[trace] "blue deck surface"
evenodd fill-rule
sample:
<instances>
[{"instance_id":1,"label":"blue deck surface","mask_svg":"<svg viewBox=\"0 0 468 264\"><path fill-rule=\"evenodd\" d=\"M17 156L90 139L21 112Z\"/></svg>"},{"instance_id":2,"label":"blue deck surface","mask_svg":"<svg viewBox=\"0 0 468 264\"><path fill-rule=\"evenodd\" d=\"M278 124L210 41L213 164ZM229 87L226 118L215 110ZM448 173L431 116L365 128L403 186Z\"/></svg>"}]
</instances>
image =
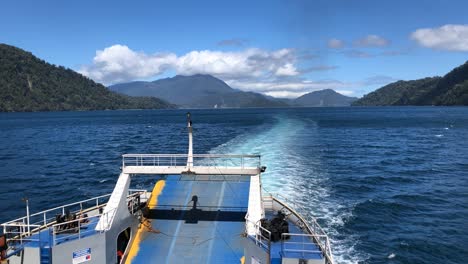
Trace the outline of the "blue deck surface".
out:
<instances>
[{"instance_id":1,"label":"blue deck surface","mask_svg":"<svg viewBox=\"0 0 468 264\"><path fill-rule=\"evenodd\" d=\"M271 244L271 252L272 264L279 260L281 264L281 257L291 258L310 259L323 259L322 253L315 253L293 252L282 252L282 242L276 242ZM302 242L307 242L305 243L289 244L285 244L285 248L292 250L320 251L319 250L318 246L314 244L311 240L306 239L302 237L292 236L287 240L283 242L287 243ZM304 232L296 226L290 222L289 225L289 233L304 234Z\"/></svg>"},{"instance_id":2,"label":"blue deck surface","mask_svg":"<svg viewBox=\"0 0 468 264\"><path fill-rule=\"evenodd\" d=\"M152 229L162 232L158 234L148 232L140 243L138 255L133 259L132 263L146 263L150 260L156 263L238 263L243 255L242 234L245 227L245 222L238 219L232 221L228 218L220 219L216 218L212 221L197 220L192 222L183 219L193 206L192 197L196 195L198 199L197 208L203 213L227 212L233 212L245 214L247 210L250 184L248 177L238 178L231 177L229 181L209 180L198 181L188 180L180 180L180 175L166 178L166 183L161 193L158 197L158 205L155 210L166 210L171 208L182 209L175 219L152 219Z\"/></svg>"},{"instance_id":3,"label":"blue deck surface","mask_svg":"<svg viewBox=\"0 0 468 264\"><path fill-rule=\"evenodd\" d=\"M282 252L282 241L276 242L271 242L271 264L277 264L281 263L281 258L284 257L288 258L311 259L323 259L322 253L315 253L293 252L289 251L285 252ZM285 240L285 248L291 250L298 250L315 251L319 251L318 246L312 241L305 237L297 236L292 236L287 240ZM288 221L289 225L289 233L298 234L304 234L305 232L293 223L290 221ZM266 217L270 219L274 218L275 213L270 211L266 213ZM304 242L306 243L299 243Z\"/></svg>"}]
</instances>

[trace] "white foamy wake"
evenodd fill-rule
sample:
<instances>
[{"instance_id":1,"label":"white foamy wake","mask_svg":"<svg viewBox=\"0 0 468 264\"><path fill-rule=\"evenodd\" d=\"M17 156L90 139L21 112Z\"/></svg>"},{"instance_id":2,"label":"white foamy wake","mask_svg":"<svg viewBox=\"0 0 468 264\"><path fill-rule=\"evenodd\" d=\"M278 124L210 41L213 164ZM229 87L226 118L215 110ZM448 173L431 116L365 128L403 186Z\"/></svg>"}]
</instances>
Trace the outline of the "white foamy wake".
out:
<instances>
[{"instance_id":1,"label":"white foamy wake","mask_svg":"<svg viewBox=\"0 0 468 264\"><path fill-rule=\"evenodd\" d=\"M311 120L294 119L278 116L274 124L264 124L260 129L265 128L260 132L256 131L249 131L211 150L210 153L255 154L261 154L261 164L268 167L266 172L262 174L262 184L267 191L280 194L300 206L308 210L324 223L324 229L331 237L334 257L336 263L357 263L367 258L354 249L357 239L350 236L343 237L338 234L337 227L344 226L344 219L350 218L352 208L345 208L330 197L327 183L329 175L324 171L320 155L303 156L297 153L302 144L300 141L308 141L308 145L314 145L309 142L318 139L316 123Z\"/></svg>"}]
</instances>

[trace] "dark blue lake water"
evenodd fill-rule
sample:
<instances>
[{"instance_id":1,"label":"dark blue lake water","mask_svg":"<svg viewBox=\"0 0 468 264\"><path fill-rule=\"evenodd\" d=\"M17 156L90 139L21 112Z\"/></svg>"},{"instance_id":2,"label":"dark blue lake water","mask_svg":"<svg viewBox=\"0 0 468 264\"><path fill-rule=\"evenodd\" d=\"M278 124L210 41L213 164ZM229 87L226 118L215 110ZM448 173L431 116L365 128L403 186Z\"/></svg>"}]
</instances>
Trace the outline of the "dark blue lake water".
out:
<instances>
[{"instance_id":1,"label":"dark blue lake water","mask_svg":"<svg viewBox=\"0 0 468 264\"><path fill-rule=\"evenodd\" d=\"M468 108L417 107L387 108L317 108L293 109L192 110L195 130L194 153L258 153L262 155L262 163L269 168L262 178L265 188L273 192L279 192L306 207L317 217L331 237L336 263L468 263ZM185 111L179 110L149 111L118 111L0 114L0 223L26 214L21 198L28 196L32 212L111 192L118 176L122 153L185 153L187 146ZM136 188L155 182L151 178L136 179Z\"/></svg>"}]
</instances>

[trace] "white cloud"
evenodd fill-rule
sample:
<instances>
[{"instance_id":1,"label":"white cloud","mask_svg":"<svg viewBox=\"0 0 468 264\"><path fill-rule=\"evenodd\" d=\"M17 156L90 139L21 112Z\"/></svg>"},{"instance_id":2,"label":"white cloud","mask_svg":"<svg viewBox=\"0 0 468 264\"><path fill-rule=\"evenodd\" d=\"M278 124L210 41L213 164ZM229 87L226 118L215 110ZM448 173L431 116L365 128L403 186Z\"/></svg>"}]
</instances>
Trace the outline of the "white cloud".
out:
<instances>
[{"instance_id":1,"label":"white cloud","mask_svg":"<svg viewBox=\"0 0 468 264\"><path fill-rule=\"evenodd\" d=\"M88 66L84 66L78 71L81 73L97 81L106 83L111 82L112 83L147 77L160 74L166 70L169 66L177 61L177 57L174 53L148 55L142 52L136 52L123 45L114 45L103 50L98 50L93 60L93 64Z\"/></svg>"},{"instance_id":2,"label":"white cloud","mask_svg":"<svg viewBox=\"0 0 468 264\"><path fill-rule=\"evenodd\" d=\"M276 70L275 74L278 76L294 76L299 74L295 66L291 63L288 63L284 65Z\"/></svg>"},{"instance_id":3,"label":"white cloud","mask_svg":"<svg viewBox=\"0 0 468 264\"><path fill-rule=\"evenodd\" d=\"M355 93L355 91L349 90L336 90L336 92L341 94L344 95L349 96L353 96Z\"/></svg>"},{"instance_id":4,"label":"white cloud","mask_svg":"<svg viewBox=\"0 0 468 264\"><path fill-rule=\"evenodd\" d=\"M420 45L426 47L436 49L454 51L468 51L468 25L457 25L450 24L435 28L425 28L419 29L413 32L410 37Z\"/></svg>"},{"instance_id":5,"label":"white cloud","mask_svg":"<svg viewBox=\"0 0 468 264\"><path fill-rule=\"evenodd\" d=\"M151 54L133 50L123 45L113 45L102 50L98 50L91 64L83 66L80 70L81 73L99 82L110 84L129 81L153 78L166 73L174 73L183 75L202 74L211 74L223 80L232 87L242 90L263 93L271 96L293 98L309 92L326 89L331 89L347 95L356 94L352 91L362 86L362 83L350 83L333 80L315 80L305 79L305 73L312 71L336 69L336 66L328 66L324 65L300 69L297 62L304 62L296 51L292 49L280 49L271 51L255 48L246 49L239 51L228 51L196 50L180 55L173 53L157 53Z\"/></svg>"},{"instance_id":6,"label":"white cloud","mask_svg":"<svg viewBox=\"0 0 468 264\"><path fill-rule=\"evenodd\" d=\"M334 80L318 81L302 80L298 80L284 81L280 82L272 80L259 81L251 80L244 81L232 80L228 80L227 83L232 87L247 91L259 92L264 93L271 96L280 97L294 98L303 94L314 91L326 89L338 89L352 86L352 84L342 82Z\"/></svg>"},{"instance_id":7,"label":"white cloud","mask_svg":"<svg viewBox=\"0 0 468 264\"><path fill-rule=\"evenodd\" d=\"M92 64L84 66L80 69L81 73L99 82L108 84L139 79L143 79L157 76L169 70L173 70L178 74L186 75L197 74L211 74L221 78L257 78L265 76L293 76L298 74L295 64L296 60L296 56L293 49L281 49L273 51L269 51L253 48L235 52L229 52L205 50L199 51L192 51L179 57L173 53L165 53L147 54L143 52L136 52L123 45L114 45L97 51Z\"/></svg>"},{"instance_id":8,"label":"white cloud","mask_svg":"<svg viewBox=\"0 0 468 264\"><path fill-rule=\"evenodd\" d=\"M361 47L382 47L386 46L390 44L390 41L380 36L376 35L367 35L367 36L362 38L355 41L355 45Z\"/></svg>"},{"instance_id":9,"label":"white cloud","mask_svg":"<svg viewBox=\"0 0 468 264\"><path fill-rule=\"evenodd\" d=\"M327 45L329 48L338 49L343 48L345 44L344 43L342 40L337 39L333 38L328 41Z\"/></svg>"},{"instance_id":10,"label":"white cloud","mask_svg":"<svg viewBox=\"0 0 468 264\"><path fill-rule=\"evenodd\" d=\"M308 92L303 92L285 91L268 91L270 92L265 92L265 94L273 97L280 98L287 98L294 99L299 97L307 93Z\"/></svg>"}]
</instances>

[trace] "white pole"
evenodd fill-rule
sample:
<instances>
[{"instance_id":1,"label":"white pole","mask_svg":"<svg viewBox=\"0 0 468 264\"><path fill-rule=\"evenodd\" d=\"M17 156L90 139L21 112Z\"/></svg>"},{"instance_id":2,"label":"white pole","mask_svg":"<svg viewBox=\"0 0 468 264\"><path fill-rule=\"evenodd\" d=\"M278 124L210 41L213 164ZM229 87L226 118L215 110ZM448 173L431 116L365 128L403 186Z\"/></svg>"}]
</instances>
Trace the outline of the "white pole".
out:
<instances>
[{"instance_id":1,"label":"white pole","mask_svg":"<svg viewBox=\"0 0 468 264\"><path fill-rule=\"evenodd\" d=\"M31 235L30 230L30 219L29 206L29 202L28 198L25 198L26 205L27 221L27 229L29 237Z\"/></svg>"},{"instance_id":2,"label":"white pole","mask_svg":"<svg viewBox=\"0 0 468 264\"><path fill-rule=\"evenodd\" d=\"M192 123L190 113L187 113L188 122L189 140L189 146L188 153L187 166L189 170L193 167L193 146L192 127Z\"/></svg>"}]
</instances>

